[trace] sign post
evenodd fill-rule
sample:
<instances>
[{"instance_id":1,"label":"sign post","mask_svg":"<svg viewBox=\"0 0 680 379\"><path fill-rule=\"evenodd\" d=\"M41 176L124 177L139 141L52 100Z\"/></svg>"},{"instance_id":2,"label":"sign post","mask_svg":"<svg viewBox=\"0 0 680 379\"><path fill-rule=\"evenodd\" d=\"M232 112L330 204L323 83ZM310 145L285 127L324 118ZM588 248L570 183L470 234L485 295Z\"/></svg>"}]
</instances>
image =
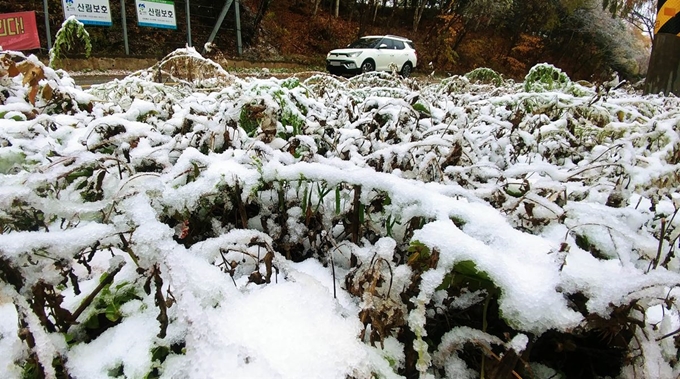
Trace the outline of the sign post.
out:
<instances>
[{"instance_id":1,"label":"sign post","mask_svg":"<svg viewBox=\"0 0 680 379\"><path fill-rule=\"evenodd\" d=\"M126 15L125 4L125 0L121 0L121 19L123 31L123 35L124 45L126 55L129 55L129 48L128 39L127 28Z\"/></svg>"},{"instance_id":2,"label":"sign post","mask_svg":"<svg viewBox=\"0 0 680 379\"><path fill-rule=\"evenodd\" d=\"M645 83L644 90L645 94L655 93L659 93L680 95L680 0L658 0L658 11L655 26L655 31L654 42L650 59L649 67Z\"/></svg>"},{"instance_id":3,"label":"sign post","mask_svg":"<svg viewBox=\"0 0 680 379\"><path fill-rule=\"evenodd\" d=\"M190 0L186 0L186 12L187 32L187 44L190 48L192 45L191 30L190 9Z\"/></svg>"},{"instance_id":4,"label":"sign post","mask_svg":"<svg viewBox=\"0 0 680 379\"><path fill-rule=\"evenodd\" d=\"M49 13L48 0L43 0L43 5L45 16L45 21L47 40L47 47L48 51L51 50L52 46L51 33L50 28L49 17Z\"/></svg>"},{"instance_id":5,"label":"sign post","mask_svg":"<svg viewBox=\"0 0 680 379\"><path fill-rule=\"evenodd\" d=\"M0 46L6 50L30 50L40 48L40 42L37 27L36 19L34 10L29 12L21 12L0 14Z\"/></svg>"},{"instance_id":6,"label":"sign post","mask_svg":"<svg viewBox=\"0 0 680 379\"><path fill-rule=\"evenodd\" d=\"M174 2L169 0L136 0L136 8L138 23L139 26L171 29L177 29L176 16L174 5Z\"/></svg>"},{"instance_id":7,"label":"sign post","mask_svg":"<svg viewBox=\"0 0 680 379\"><path fill-rule=\"evenodd\" d=\"M237 41L237 47L238 55L242 57L242 45L241 34L240 15L239 0L235 0L235 21L236 25Z\"/></svg>"}]
</instances>

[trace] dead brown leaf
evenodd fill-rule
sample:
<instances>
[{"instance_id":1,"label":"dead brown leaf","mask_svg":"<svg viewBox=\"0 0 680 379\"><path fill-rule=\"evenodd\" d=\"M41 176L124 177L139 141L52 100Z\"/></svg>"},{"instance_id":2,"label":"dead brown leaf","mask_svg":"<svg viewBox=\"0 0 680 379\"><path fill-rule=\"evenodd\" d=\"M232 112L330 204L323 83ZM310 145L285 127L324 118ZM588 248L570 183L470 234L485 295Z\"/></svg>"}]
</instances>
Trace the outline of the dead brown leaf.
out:
<instances>
[{"instance_id":1,"label":"dead brown leaf","mask_svg":"<svg viewBox=\"0 0 680 379\"><path fill-rule=\"evenodd\" d=\"M30 86L30 90L28 94L28 98L31 104L35 106L35 102L39 89L39 82L46 78L42 67L30 61L24 61L15 65L13 61L10 61L8 72L11 77L18 75L19 73L23 74L22 84Z\"/></svg>"},{"instance_id":2,"label":"dead brown leaf","mask_svg":"<svg viewBox=\"0 0 680 379\"><path fill-rule=\"evenodd\" d=\"M40 80L45 79L44 71L41 67L30 61L23 61L16 66L20 72L24 76L23 81L23 85L37 86Z\"/></svg>"},{"instance_id":3,"label":"dead brown leaf","mask_svg":"<svg viewBox=\"0 0 680 379\"><path fill-rule=\"evenodd\" d=\"M50 84L46 84L48 85L45 85L42 91L42 98L47 101L49 101L53 98L54 92L54 90Z\"/></svg>"},{"instance_id":4,"label":"dead brown leaf","mask_svg":"<svg viewBox=\"0 0 680 379\"><path fill-rule=\"evenodd\" d=\"M28 94L28 98L30 103L35 106L35 102L39 88L37 85L35 86L31 86L31 88Z\"/></svg>"}]
</instances>

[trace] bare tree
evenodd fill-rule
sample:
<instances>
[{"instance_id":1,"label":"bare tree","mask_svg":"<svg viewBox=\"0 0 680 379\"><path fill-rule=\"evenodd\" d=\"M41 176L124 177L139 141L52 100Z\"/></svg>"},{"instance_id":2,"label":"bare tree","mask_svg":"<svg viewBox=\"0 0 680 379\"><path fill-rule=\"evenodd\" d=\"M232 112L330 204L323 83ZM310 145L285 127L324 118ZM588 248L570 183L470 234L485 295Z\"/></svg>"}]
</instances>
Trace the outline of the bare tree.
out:
<instances>
[{"instance_id":1,"label":"bare tree","mask_svg":"<svg viewBox=\"0 0 680 379\"><path fill-rule=\"evenodd\" d=\"M255 28L259 27L260 24L270 5L272 1L273 0L261 0L258 9L254 22Z\"/></svg>"},{"instance_id":2,"label":"bare tree","mask_svg":"<svg viewBox=\"0 0 680 379\"><path fill-rule=\"evenodd\" d=\"M649 0L602 0L602 5L604 10L608 10L611 15L615 17L625 17L627 16L636 9L641 7L650 2Z\"/></svg>"},{"instance_id":3,"label":"bare tree","mask_svg":"<svg viewBox=\"0 0 680 379\"><path fill-rule=\"evenodd\" d=\"M322 0L314 0L312 1L314 6L312 16L315 17L317 15L318 11L321 1Z\"/></svg>"},{"instance_id":4,"label":"bare tree","mask_svg":"<svg viewBox=\"0 0 680 379\"><path fill-rule=\"evenodd\" d=\"M415 3L414 11L413 26L413 32L417 32L419 24L428 1L429 0L417 0Z\"/></svg>"},{"instance_id":5,"label":"bare tree","mask_svg":"<svg viewBox=\"0 0 680 379\"><path fill-rule=\"evenodd\" d=\"M653 37L655 28L656 6L655 1L647 1L642 4L631 11L626 18L627 21L651 38Z\"/></svg>"},{"instance_id":6,"label":"bare tree","mask_svg":"<svg viewBox=\"0 0 680 379\"><path fill-rule=\"evenodd\" d=\"M640 41L636 39L634 34L623 18L613 18L609 9L602 9L594 7L585 7L574 12L566 21L580 33L585 36L589 36L601 54L601 60L605 70L617 71L622 77L635 77L644 73L647 69L648 51Z\"/></svg>"},{"instance_id":7,"label":"bare tree","mask_svg":"<svg viewBox=\"0 0 680 379\"><path fill-rule=\"evenodd\" d=\"M376 20L378 11L381 5L381 2L378 0L373 0L373 7L374 7L372 20L372 24L376 25L375 24Z\"/></svg>"}]
</instances>

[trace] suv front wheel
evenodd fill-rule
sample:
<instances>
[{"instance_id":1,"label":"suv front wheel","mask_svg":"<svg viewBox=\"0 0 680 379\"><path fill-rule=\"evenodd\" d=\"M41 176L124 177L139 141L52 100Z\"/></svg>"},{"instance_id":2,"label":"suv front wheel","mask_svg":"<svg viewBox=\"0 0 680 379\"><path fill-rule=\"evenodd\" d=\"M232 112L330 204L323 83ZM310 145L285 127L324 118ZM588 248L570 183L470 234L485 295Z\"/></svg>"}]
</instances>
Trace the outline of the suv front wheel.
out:
<instances>
[{"instance_id":1,"label":"suv front wheel","mask_svg":"<svg viewBox=\"0 0 680 379\"><path fill-rule=\"evenodd\" d=\"M361 72L363 73L370 72L375 70L375 66L372 60L367 60L363 62L361 66Z\"/></svg>"},{"instance_id":2,"label":"suv front wheel","mask_svg":"<svg viewBox=\"0 0 680 379\"><path fill-rule=\"evenodd\" d=\"M402 77L407 78L409 77L412 71L412 66L408 61L407 64L406 62L402 68L401 73L401 75Z\"/></svg>"}]
</instances>

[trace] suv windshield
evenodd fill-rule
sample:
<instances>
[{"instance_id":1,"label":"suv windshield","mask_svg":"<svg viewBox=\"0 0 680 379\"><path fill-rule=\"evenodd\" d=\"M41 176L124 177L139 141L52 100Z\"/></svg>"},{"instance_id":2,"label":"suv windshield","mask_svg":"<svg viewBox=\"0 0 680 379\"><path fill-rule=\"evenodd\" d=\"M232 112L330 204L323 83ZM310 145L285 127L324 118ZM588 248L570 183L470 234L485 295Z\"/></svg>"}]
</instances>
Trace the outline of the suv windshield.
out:
<instances>
[{"instance_id":1,"label":"suv windshield","mask_svg":"<svg viewBox=\"0 0 680 379\"><path fill-rule=\"evenodd\" d=\"M355 41L348 45L349 48L372 48L376 47L378 42L379 43L382 39L383 38L362 38L360 39Z\"/></svg>"}]
</instances>

